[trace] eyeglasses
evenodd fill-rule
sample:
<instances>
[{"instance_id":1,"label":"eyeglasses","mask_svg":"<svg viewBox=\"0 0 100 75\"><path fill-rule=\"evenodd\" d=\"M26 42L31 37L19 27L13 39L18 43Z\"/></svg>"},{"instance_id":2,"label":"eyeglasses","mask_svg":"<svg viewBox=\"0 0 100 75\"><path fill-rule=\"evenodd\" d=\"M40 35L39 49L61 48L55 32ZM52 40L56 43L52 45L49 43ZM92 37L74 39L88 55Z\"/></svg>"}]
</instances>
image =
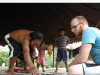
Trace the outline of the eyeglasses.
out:
<instances>
[{"instance_id":1,"label":"eyeglasses","mask_svg":"<svg viewBox=\"0 0 100 75\"><path fill-rule=\"evenodd\" d=\"M82 24L80 23L76 25L71 28L71 31L76 28L79 24Z\"/></svg>"}]
</instances>

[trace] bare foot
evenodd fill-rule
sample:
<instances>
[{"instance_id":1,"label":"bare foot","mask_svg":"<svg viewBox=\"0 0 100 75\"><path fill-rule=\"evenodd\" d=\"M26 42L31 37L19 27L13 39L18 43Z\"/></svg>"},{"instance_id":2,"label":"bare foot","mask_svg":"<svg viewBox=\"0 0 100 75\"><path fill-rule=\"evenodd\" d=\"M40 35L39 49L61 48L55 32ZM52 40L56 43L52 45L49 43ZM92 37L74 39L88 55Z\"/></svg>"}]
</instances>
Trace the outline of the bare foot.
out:
<instances>
[{"instance_id":1,"label":"bare foot","mask_svg":"<svg viewBox=\"0 0 100 75\"><path fill-rule=\"evenodd\" d=\"M43 72L46 72L44 69Z\"/></svg>"},{"instance_id":2,"label":"bare foot","mask_svg":"<svg viewBox=\"0 0 100 75\"><path fill-rule=\"evenodd\" d=\"M8 75L12 75L16 72L14 71L8 71L7 75L8 73Z\"/></svg>"},{"instance_id":3,"label":"bare foot","mask_svg":"<svg viewBox=\"0 0 100 75\"><path fill-rule=\"evenodd\" d=\"M68 70L65 71L68 72Z\"/></svg>"},{"instance_id":4,"label":"bare foot","mask_svg":"<svg viewBox=\"0 0 100 75\"><path fill-rule=\"evenodd\" d=\"M53 71L56 73L58 73L58 70Z\"/></svg>"}]
</instances>

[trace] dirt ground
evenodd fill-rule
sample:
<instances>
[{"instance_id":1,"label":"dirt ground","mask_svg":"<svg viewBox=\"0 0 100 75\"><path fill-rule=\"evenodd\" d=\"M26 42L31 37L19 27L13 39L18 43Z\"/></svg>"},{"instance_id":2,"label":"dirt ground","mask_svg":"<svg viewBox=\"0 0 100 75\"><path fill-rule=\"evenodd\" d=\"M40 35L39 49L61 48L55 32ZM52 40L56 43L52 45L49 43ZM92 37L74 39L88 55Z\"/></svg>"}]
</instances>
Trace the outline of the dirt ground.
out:
<instances>
[{"instance_id":1,"label":"dirt ground","mask_svg":"<svg viewBox=\"0 0 100 75\"><path fill-rule=\"evenodd\" d=\"M42 68L39 68L39 75L43 75L41 74L46 75L47 74L60 75L67 75L66 70L66 68L59 68L58 71L59 74L55 74L54 72L56 68L45 68L45 71L47 72L42 72ZM4 72L9 68L7 67L0 67L0 75L6 75L8 74ZM16 72L17 73L13 75L31 75L27 73L28 74L24 73L22 73L18 72L20 73ZM24 68L18 67L14 67L17 69L22 69Z\"/></svg>"}]
</instances>

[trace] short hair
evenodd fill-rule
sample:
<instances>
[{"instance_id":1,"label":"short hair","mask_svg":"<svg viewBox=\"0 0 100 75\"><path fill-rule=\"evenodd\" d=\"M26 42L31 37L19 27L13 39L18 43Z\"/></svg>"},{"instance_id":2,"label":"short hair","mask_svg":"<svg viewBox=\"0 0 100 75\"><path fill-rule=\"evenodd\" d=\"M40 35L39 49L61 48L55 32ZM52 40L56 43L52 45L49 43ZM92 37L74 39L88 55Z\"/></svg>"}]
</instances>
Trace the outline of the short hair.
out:
<instances>
[{"instance_id":1,"label":"short hair","mask_svg":"<svg viewBox=\"0 0 100 75\"><path fill-rule=\"evenodd\" d=\"M64 28L60 28L59 31L60 33L60 31L64 31L65 33L65 29Z\"/></svg>"},{"instance_id":2,"label":"short hair","mask_svg":"<svg viewBox=\"0 0 100 75\"><path fill-rule=\"evenodd\" d=\"M37 39L43 41L43 37L44 35L40 32L37 31L35 32L30 33L31 41Z\"/></svg>"},{"instance_id":3,"label":"short hair","mask_svg":"<svg viewBox=\"0 0 100 75\"><path fill-rule=\"evenodd\" d=\"M87 19L83 16L77 16L73 18L72 19L71 21L76 18L79 22L79 23L83 22L88 25Z\"/></svg>"}]
</instances>

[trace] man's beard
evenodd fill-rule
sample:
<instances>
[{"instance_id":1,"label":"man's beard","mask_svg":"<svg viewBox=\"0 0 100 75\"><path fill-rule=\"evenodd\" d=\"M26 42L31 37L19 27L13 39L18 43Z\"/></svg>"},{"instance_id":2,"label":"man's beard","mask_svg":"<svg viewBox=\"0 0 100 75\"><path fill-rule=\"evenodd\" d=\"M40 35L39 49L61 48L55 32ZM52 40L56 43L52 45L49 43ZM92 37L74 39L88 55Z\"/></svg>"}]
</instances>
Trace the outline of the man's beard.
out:
<instances>
[{"instance_id":1,"label":"man's beard","mask_svg":"<svg viewBox=\"0 0 100 75\"><path fill-rule=\"evenodd\" d=\"M78 37L82 35L82 33L79 33L75 36Z\"/></svg>"},{"instance_id":2,"label":"man's beard","mask_svg":"<svg viewBox=\"0 0 100 75\"><path fill-rule=\"evenodd\" d=\"M77 34L76 37L78 37L82 35L82 30L83 30L81 26L80 25L80 29L79 29Z\"/></svg>"}]
</instances>

